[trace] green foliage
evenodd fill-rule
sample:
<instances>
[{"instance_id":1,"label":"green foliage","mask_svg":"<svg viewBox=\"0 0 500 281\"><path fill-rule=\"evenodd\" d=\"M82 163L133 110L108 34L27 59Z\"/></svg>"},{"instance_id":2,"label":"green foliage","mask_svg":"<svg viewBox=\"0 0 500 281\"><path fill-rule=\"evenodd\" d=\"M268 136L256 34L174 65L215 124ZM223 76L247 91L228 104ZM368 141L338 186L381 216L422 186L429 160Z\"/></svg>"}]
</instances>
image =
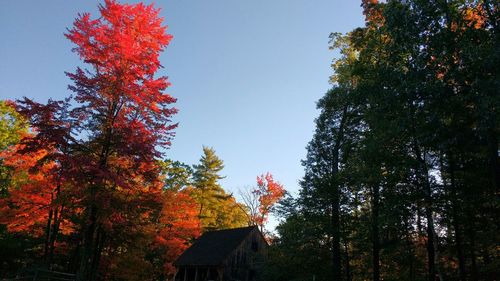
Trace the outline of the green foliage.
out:
<instances>
[{"instance_id":1,"label":"green foliage","mask_svg":"<svg viewBox=\"0 0 500 281\"><path fill-rule=\"evenodd\" d=\"M273 280L278 281L293 280L297 281L302 280L331 280L332 276L331 268L327 266L324 262L330 260L331 256L329 248L325 247L329 242L329 237L324 235L324 218L317 216L305 216L295 209L293 210L288 210L287 220L280 224L276 229L279 236L273 243L269 251L269 257L264 272L264 276L263 280ZM288 201L287 208L290 208Z\"/></svg>"},{"instance_id":2,"label":"green foliage","mask_svg":"<svg viewBox=\"0 0 500 281\"><path fill-rule=\"evenodd\" d=\"M6 102L0 100L0 152L6 149L10 146L17 144L20 140L23 134L26 134L28 130L27 122L16 112L14 107ZM5 196L7 193L7 188L10 183L10 177L9 173L10 169L2 164L2 156L0 156L0 196Z\"/></svg>"},{"instance_id":3,"label":"green foliage","mask_svg":"<svg viewBox=\"0 0 500 281\"><path fill-rule=\"evenodd\" d=\"M11 145L18 143L23 133L26 133L28 128L26 121L17 113L13 107L5 101L0 100L0 150L4 149Z\"/></svg>"},{"instance_id":4,"label":"green foliage","mask_svg":"<svg viewBox=\"0 0 500 281\"><path fill-rule=\"evenodd\" d=\"M198 188L203 189L215 188L216 189L221 187L218 183L218 180L225 178L219 174L224 167L223 161L215 155L215 150L212 148L203 146L203 154L200 160L200 164L193 166L195 170L193 176L193 180Z\"/></svg>"},{"instance_id":5,"label":"green foliage","mask_svg":"<svg viewBox=\"0 0 500 281\"><path fill-rule=\"evenodd\" d=\"M178 191L188 186L190 186L193 173L193 169L188 165L179 161L175 161L168 159L160 162L159 161L159 165L161 169L161 173L164 177L164 189L172 189Z\"/></svg>"},{"instance_id":6,"label":"green foliage","mask_svg":"<svg viewBox=\"0 0 500 281\"><path fill-rule=\"evenodd\" d=\"M494 222L500 208L498 197L500 170L499 148L500 122L498 111L500 101L498 36L499 6L491 1L387 1L383 3L365 0L363 6L367 22L365 27L356 29L346 35L332 34L331 48L340 50L340 58L333 61L332 89L318 102L319 116L316 120L316 130L304 161L305 173L296 213L289 213L279 229L282 239L273 247L291 260L280 267L298 268L294 260L322 256L308 252L316 249L307 236L295 236L297 241L289 241L287 236L297 232L293 229L310 229L313 221L317 222L315 229L328 240L321 247L333 253L320 261L325 271L333 269L333 280L492 280L498 273L499 253L494 249L500 240L498 225ZM292 248L305 255L299 258L286 251L285 241ZM293 274L306 276L306 268ZM340 266L342 270L341 278L336 271Z\"/></svg>"},{"instance_id":7,"label":"green foliage","mask_svg":"<svg viewBox=\"0 0 500 281\"><path fill-rule=\"evenodd\" d=\"M199 215L203 230L213 230L231 228L245 226L247 222L246 215L244 211L244 206L237 202L231 194L227 194L221 186L218 181L224 177L219 174L224 167L223 162L215 153L214 148L203 147L203 154L198 165L194 165L193 181L192 183L194 187L192 195L200 206Z\"/></svg>"}]
</instances>

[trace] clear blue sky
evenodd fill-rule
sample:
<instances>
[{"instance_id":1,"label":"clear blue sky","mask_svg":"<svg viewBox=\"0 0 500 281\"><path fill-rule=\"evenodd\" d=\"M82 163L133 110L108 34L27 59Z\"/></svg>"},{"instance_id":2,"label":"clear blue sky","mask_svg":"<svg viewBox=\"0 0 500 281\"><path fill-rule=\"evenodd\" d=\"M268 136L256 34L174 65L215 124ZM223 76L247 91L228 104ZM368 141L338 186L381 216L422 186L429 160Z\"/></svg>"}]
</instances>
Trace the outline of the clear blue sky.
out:
<instances>
[{"instance_id":1,"label":"clear blue sky","mask_svg":"<svg viewBox=\"0 0 500 281\"><path fill-rule=\"evenodd\" d=\"M306 152L305 147L312 136L316 114L315 103L329 88L328 79L332 72L330 65L334 53L328 50L328 37L331 32L347 32L364 23L359 0L158 0L155 5L162 9L162 15L174 39L160 59L165 67L160 74L168 76L172 85L167 91L179 100L176 106L180 111L174 120L180 124L172 146L167 152L167 157L190 164L196 163L202 154L202 145L212 146L225 163L223 186L230 191L254 185L256 175L270 170L293 194L298 190L298 181L303 175L301 164ZM61 99L69 94L64 71L73 71L80 62L75 54L71 52L72 44L62 36L79 12L89 12L97 16L97 1L54 0L44 1L5 0L0 2L0 99L14 99L26 96L45 102L48 98Z\"/></svg>"}]
</instances>

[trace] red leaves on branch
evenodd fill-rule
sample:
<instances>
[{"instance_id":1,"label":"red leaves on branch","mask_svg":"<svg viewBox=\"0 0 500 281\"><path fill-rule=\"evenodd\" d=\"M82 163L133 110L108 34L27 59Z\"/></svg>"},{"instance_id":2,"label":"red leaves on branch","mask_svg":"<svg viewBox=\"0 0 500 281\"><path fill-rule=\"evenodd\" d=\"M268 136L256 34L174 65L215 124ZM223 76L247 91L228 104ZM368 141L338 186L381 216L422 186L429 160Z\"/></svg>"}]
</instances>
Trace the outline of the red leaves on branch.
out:
<instances>
[{"instance_id":1,"label":"red leaves on branch","mask_svg":"<svg viewBox=\"0 0 500 281\"><path fill-rule=\"evenodd\" d=\"M266 175L257 176L257 188L251 192L258 197L259 204L259 213L254 220L262 229L264 224L267 221L269 213L274 204L276 204L285 194L285 190L282 184L274 180L272 174L268 172Z\"/></svg>"},{"instance_id":2,"label":"red leaves on branch","mask_svg":"<svg viewBox=\"0 0 500 281\"><path fill-rule=\"evenodd\" d=\"M100 206L105 214L102 219L103 227L110 230L114 224L121 224L131 218L139 219L138 214L126 216L122 213L127 205L151 206L159 202L155 198L159 193L161 185L155 158L159 156L157 145L168 145L175 125L171 125L170 118L177 110L168 106L177 100L163 92L169 85L165 76L154 77L160 67L159 54L169 43L172 36L165 33L166 26L162 26L162 19L158 16L159 10L141 3L130 5L107 0L100 10L101 16L97 19L91 19L89 14L82 14L76 20L73 27L66 35L76 46L73 50L87 63L91 66L91 71L78 68L76 72L67 74L75 84L69 87L76 93L75 99L81 105L70 112L75 130L89 134L89 140L83 142L88 150L77 156L78 167L87 177L86 189L82 195L88 200L87 206ZM87 175L92 175L90 182Z\"/></svg>"},{"instance_id":3,"label":"red leaves on branch","mask_svg":"<svg viewBox=\"0 0 500 281\"><path fill-rule=\"evenodd\" d=\"M82 14L76 20L73 27L66 36L77 46L73 49L87 63L93 68L90 73L79 68L75 73L66 73L75 84L69 88L77 93L76 100L83 105L74 112L76 118L84 123L90 116L92 120L98 119L105 126L105 130L113 130L113 133L121 135L123 144L140 144L133 147L127 146L122 148L151 152L156 144L169 144L170 132L175 126L170 124L170 116L178 111L168 106L177 100L163 92L169 85L166 76L156 77L154 75L160 67L159 54L168 44L173 36L165 33L166 27L161 25L163 19L158 16L159 10L154 9L152 5L147 6L141 3L133 5L119 4L114 1L108 0L100 7L101 17L92 21L89 14Z\"/></svg>"}]
</instances>

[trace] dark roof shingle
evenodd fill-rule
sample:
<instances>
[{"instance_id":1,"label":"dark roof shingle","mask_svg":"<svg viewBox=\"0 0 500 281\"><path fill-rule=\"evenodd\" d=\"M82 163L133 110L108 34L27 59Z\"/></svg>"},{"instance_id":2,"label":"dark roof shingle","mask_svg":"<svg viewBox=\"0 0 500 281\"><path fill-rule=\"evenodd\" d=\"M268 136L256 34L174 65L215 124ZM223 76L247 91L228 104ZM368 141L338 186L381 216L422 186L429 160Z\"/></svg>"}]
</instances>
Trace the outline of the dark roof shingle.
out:
<instances>
[{"instance_id":1,"label":"dark roof shingle","mask_svg":"<svg viewBox=\"0 0 500 281\"><path fill-rule=\"evenodd\" d=\"M247 227L206 232L189 248L182 254L177 259L173 264L177 266L213 266L222 264L225 258L235 250L244 240L256 226Z\"/></svg>"}]
</instances>

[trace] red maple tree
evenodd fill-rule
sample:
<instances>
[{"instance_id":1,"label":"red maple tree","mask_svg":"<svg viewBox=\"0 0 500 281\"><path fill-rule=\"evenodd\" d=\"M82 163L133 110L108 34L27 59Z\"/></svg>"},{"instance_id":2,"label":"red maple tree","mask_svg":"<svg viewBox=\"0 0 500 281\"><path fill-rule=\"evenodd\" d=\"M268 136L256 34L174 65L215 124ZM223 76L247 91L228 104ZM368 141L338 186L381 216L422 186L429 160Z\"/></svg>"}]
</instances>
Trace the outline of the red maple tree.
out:
<instances>
[{"instance_id":1,"label":"red maple tree","mask_svg":"<svg viewBox=\"0 0 500 281\"><path fill-rule=\"evenodd\" d=\"M256 220L258 225L260 225L262 232L264 223L267 221L269 213L273 205L279 201L285 194L285 190L282 184L274 180L272 174L268 172L266 175L262 175L257 177L257 188L252 192L258 196L260 204L259 209L260 213L258 218Z\"/></svg>"},{"instance_id":2,"label":"red maple tree","mask_svg":"<svg viewBox=\"0 0 500 281\"><path fill-rule=\"evenodd\" d=\"M76 93L76 101L82 105L71 111L78 128L91 134L88 146L92 152L91 157L85 156L78 163L83 163L85 174L93 175L86 185L83 195L87 225L84 237L84 248L78 278L82 280L95 279L101 250L105 244L105 238L109 233L119 235L122 230L121 225L130 225L129 230L134 230L133 225L140 225L149 223L149 215L158 201L161 184L155 158L160 155L156 148L159 145L169 145L172 130L175 126L170 123L170 118L177 110L169 106L176 100L163 91L169 86L166 76L154 77L160 67L159 54L168 44L172 37L166 33L157 9L151 5L147 6L141 3L133 5L121 4L111 0L107 0L100 8L101 16L97 19L90 19L90 14L83 14L75 21L74 26L66 36L77 46L73 49L91 67L91 71L78 68L76 72L67 74L75 84L69 87Z\"/></svg>"},{"instance_id":3,"label":"red maple tree","mask_svg":"<svg viewBox=\"0 0 500 281\"><path fill-rule=\"evenodd\" d=\"M273 206L284 196L286 192L282 184L274 180L273 176L270 172L257 176L257 187L254 189L240 194L245 204L246 208L245 212L247 213L248 221L248 225L258 225L262 233L264 233L264 226L267 221Z\"/></svg>"},{"instance_id":4,"label":"red maple tree","mask_svg":"<svg viewBox=\"0 0 500 281\"><path fill-rule=\"evenodd\" d=\"M161 156L157 148L169 145L176 124L172 124L170 117L178 111L170 105L177 100L164 92L169 85L166 76L155 76L160 67L159 54L169 43L172 36L167 34L158 10L151 5L137 4L120 4L113 0L107 0L99 8L100 16L93 20L88 12L80 15L65 36L75 44L74 50L88 66L67 74L73 83L69 87L75 94L73 98L41 104L27 98L17 102L17 111L27 119L34 130L35 136L21 140L22 148L16 153L27 156L47 148L42 162L52 161L57 169L49 169L47 180L56 180L68 189L65 196L70 198L73 214L72 219L79 227L81 234L80 261L76 280L95 280L99 271L105 271L104 265L114 263L102 259L112 259L115 250L134 246L133 235L148 228L161 205L160 195L162 185L156 160ZM44 172L42 164L33 166L40 173ZM54 181L45 187L54 186Z\"/></svg>"}]
</instances>

